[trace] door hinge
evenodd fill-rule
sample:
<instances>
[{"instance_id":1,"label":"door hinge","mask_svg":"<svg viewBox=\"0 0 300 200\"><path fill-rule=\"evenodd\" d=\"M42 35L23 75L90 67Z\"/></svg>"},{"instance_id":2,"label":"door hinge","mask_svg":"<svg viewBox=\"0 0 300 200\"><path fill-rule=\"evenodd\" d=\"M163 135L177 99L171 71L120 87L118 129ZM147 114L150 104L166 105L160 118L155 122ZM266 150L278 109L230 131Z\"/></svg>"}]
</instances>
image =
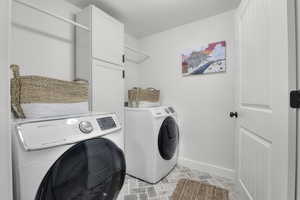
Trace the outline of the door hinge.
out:
<instances>
[{"instance_id":1,"label":"door hinge","mask_svg":"<svg viewBox=\"0 0 300 200\"><path fill-rule=\"evenodd\" d=\"M290 106L293 108L300 108L300 90L293 90L295 91L291 91L290 94Z\"/></svg>"},{"instance_id":2,"label":"door hinge","mask_svg":"<svg viewBox=\"0 0 300 200\"><path fill-rule=\"evenodd\" d=\"M122 58L122 62L125 63L125 55L123 53Z\"/></svg>"},{"instance_id":3,"label":"door hinge","mask_svg":"<svg viewBox=\"0 0 300 200\"><path fill-rule=\"evenodd\" d=\"M122 78L125 79L125 70L123 70L122 73Z\"/></svg>"}]
</instances>

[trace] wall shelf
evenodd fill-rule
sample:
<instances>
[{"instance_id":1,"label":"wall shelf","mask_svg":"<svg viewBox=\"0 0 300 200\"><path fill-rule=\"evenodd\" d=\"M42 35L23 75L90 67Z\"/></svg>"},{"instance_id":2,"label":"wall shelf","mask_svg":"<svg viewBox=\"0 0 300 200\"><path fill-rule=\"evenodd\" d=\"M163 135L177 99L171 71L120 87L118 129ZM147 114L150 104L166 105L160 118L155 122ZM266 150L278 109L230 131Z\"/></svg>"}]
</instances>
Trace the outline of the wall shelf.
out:
<instances>
[{"instance_id":1,"label":"wall shelf","mask_svg":"<svg viewBox=\"0 0 300 200\"><path fill-rule=\"evenodd\" d=\"M146 53L131 47L127 46L125 46L125 57L126 61L132 62L136 64L140 64L144 62L145 61L150 58L150 56L146 54Z\"/></svg>"}]
</instances>

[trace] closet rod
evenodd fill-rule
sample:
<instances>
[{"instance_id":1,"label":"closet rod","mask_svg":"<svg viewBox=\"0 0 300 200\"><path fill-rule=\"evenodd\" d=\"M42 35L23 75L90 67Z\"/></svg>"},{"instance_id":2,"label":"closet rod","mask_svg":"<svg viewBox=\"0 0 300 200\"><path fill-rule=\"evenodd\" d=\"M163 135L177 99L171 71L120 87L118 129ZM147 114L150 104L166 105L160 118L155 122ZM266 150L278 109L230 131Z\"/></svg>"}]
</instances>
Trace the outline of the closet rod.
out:
<instances>
[{"instance_id":1,"label":"closet rod","mask_svg":"<svg viewBox=\"0 0 300 200\"><path fill-rule=\"evenodd\" d=\"M18 3L30 8L38 11L42 13L46 14L55 18L61 20L65 22L73 25L88 31L89 31L91 30L87 27L71 20L67 18L54 14L48 11L37 7L37 6L17 0L14 0L14 2Z\"/></svg>"}]
</instances>

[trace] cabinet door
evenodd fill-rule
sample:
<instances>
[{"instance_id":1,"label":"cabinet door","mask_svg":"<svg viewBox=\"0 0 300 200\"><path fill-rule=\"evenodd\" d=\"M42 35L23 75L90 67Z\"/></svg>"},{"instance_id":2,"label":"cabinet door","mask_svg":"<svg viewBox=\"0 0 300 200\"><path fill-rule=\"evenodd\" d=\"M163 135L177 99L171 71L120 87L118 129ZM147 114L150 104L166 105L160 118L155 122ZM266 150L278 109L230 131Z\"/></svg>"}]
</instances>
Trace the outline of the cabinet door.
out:
<instances>
[{"instance_id":1,"label":"cabinet door","mask_svg":"<svg viewBox=\"0 0 300 200\"><path fill-rule=\"evenodd\" d=\"M92 89L93 93L92 104L92 111L97 112L115 112L117 115L121 123L123 124L124 112L124 85L123 72L123 68L107 63L102 62L94 61L93 68L93 82Z\"/></svg>"},{"instance_id":2,"label":"cabinet door","mask_svg":"<svg viewBox=\"0 0 300 200\"><path fill-rule=\"evenodd\" d=\"M93 6L92 9L92 41L93 57L100 60L114 64L119 65L123 65L122 58L124 51L124 25L99 9Z\"/></svg>"}]
</instances>

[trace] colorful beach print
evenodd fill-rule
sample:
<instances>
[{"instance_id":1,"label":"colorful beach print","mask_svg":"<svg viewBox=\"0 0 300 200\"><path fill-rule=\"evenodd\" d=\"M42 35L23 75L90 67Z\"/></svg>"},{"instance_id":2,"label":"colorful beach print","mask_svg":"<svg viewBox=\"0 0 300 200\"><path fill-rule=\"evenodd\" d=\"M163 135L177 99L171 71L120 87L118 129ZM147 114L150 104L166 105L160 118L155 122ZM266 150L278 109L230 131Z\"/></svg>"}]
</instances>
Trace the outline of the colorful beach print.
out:
<instances>
[{"instance_id":1,"label":"colorful beach print","mask_svg":"<svg viewBox=\"0 0 300 200\"><path fill-rule=\"evenodd\" d=\"M226 41L219 41L221 42L217 42L211 43L206 46L196 49L182 53L182 73L184 76L202 74L214 73L225 72L226 70Z\"/></svg>"}]
</instances>

